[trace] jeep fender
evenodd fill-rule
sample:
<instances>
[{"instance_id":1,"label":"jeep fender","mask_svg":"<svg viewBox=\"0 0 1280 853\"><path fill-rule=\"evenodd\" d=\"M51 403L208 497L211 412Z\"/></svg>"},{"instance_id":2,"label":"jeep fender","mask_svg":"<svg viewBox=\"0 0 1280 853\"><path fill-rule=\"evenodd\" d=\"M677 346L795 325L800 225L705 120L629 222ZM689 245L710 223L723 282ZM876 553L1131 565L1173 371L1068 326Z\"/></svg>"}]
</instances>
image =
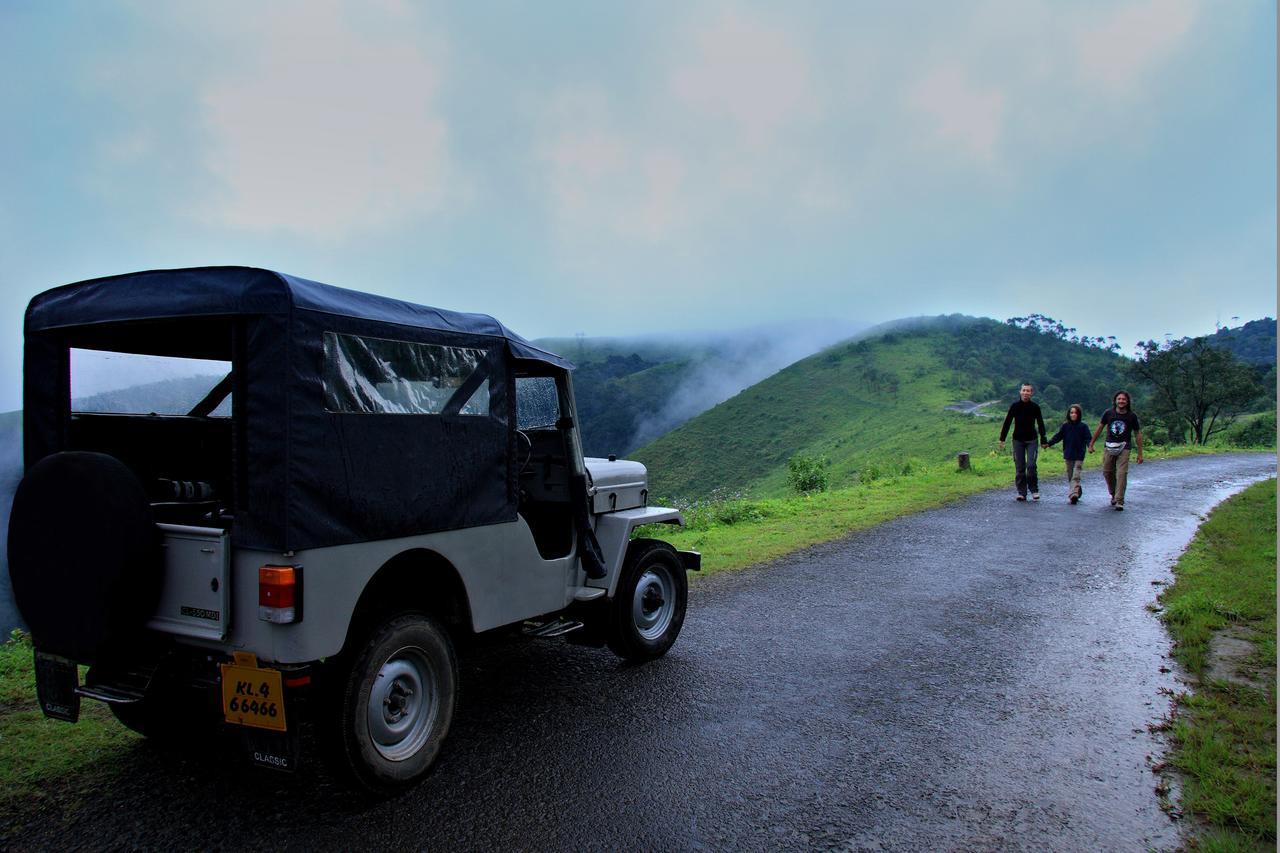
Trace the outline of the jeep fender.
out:
<instances>
[{"instance_id":1,"label":"jeep fender","mask_svg":"<svg viewBox=\"0 0 1280 853\"><path fill-rule=\"evenodd\" d=\"M607 589L607 597L612 598L615 594L621 568L633 530L642 525L661 523L684 526L683 515L676 509L657 507L640 507L596 515L595 532L603 554L608 573L603 579L587 581L587 586Z\"/></svg>"}]
</instances>

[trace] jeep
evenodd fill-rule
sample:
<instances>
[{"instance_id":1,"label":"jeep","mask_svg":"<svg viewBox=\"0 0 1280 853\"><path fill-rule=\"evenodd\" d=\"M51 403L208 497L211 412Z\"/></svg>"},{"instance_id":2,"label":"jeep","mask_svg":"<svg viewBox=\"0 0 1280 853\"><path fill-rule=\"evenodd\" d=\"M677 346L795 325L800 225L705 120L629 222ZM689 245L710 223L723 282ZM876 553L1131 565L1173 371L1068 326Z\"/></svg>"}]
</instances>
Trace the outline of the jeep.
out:
<instances>
[{"instance_id":1,"label":"jeep","mask_svg":"<svg viewBox=\"0 0 1280 853\"><path fill-rule=\"evenodd\" d=\"M76 722L82 697L104 702L122 724L149 737L183 743L223 732L259 766L294 770L299 760L298 721L312 720L319 749L357 786L375 793L392 793L420 779L438 755L454 714L459 679L455 641L499 629L608 647L629 662L656 659L673 645L685 619L688 571L700 568L700 554L632 534L639 525L684 523L678 510L648 505L647 471L638 462L583 458L568 361L516 335L490 316L440 310L254 268L211 267L134 273L61 286L33 298L24 317L24 475L14 499L7 543L14 599L33 636L38 699L46 716ZM95 375L157 376L178 368L186 377L147 386L158 392L141 405L126 394L90 394Z\"/></svg>"}]
</instances>

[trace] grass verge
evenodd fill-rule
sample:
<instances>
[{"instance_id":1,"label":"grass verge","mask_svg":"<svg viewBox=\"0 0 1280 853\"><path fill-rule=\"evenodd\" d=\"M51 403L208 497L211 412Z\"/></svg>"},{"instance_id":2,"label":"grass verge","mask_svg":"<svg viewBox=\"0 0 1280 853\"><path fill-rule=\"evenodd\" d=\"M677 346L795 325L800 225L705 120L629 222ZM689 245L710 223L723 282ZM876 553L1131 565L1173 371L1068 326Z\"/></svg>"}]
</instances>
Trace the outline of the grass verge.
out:
<instances>
[{"instance_id":1,"label":"grass verge","mask_svg":"<svg viewBox=\"0 0 1280 853\"><path fill-rule=\"evenodd\" d=\"M1174 638L1174 657L1201 681L1197 691L1180 696L1172 733L1173 750L1167 761L1183 773L1182 809L1207 823L1207 831L1195 841L1200 848L1214 850L1252 850L1264 846L1274 848L1276 837L1276 483L1274 479L1253 486L1214 509L1175 568L1176 581L1161 595L1162 617ZM1232 665L1245 684L1213 676L1213 637L1225 631L1252 643L1253 652Z\"/></svg>"},{"instance_id":2,"label":"grass verge","mask_svg":"<svg viewBox=\"0 0 1280 853\"><path fill-rule=\"evenodd\" d=\"M44 717L37 703L32 649L28 638L15 631L14 636L0 646L0 803L45 796L59 790L56 781L75 771L95 765L137 740L138 736L118 724L105 706L93 701L83 702L79 722L74 725Z\"/></svg>"}]
</instances>

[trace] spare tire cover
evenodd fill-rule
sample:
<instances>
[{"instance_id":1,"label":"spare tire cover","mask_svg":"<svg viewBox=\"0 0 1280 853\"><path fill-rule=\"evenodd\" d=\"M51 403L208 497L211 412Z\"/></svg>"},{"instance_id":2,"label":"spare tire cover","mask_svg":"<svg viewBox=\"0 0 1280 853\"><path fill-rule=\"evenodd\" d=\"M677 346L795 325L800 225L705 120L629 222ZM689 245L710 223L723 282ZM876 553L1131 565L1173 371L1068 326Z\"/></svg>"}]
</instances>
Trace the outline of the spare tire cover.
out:
<instances>
[{"instance_id":1,"label":"spare tire cover","mask_svg":"<svg viewBox=\"0 0 1280 853\"><path fill-rule=\"evenodd\" d=\"M145 488L131 470L113 456L88 452L61 452L42 459L28 471L15 492L8 533L9 569L15 603L32 633L37 648L85 663L95 663L100 652L139 629L155 610L162 582L162 558L159 537Z\"/></svg>"}]
</instances>

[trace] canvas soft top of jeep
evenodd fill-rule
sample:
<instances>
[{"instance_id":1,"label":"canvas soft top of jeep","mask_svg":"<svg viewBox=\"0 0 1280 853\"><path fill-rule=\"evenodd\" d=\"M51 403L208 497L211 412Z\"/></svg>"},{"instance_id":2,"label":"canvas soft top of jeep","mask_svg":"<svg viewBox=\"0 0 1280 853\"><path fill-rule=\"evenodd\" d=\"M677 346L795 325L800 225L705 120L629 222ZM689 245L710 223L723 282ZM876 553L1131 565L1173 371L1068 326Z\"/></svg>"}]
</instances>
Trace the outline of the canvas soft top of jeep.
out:
<instances>
[{"instance_id":1,"label":"canvas soft top of jeep","mask_svg":"<svg viewBox=\"0 0 1280 853\"><path fill-rule=\"evenodd\" d=\"M441 310L253 268L211 267L136 273L87 281L50 290L32 300L25 319L25 460L27 468L59 451L85 449L113 453L128 463L143 455L129 450L130 437L152 433L145 456L154 461L161 430L148 428L148 417L132 417L125 423L70 412L69 353L75 348L223 360L233 365L229 389L235 400L230 426L166 423L163 436L189 436L180 440L188 450L223 443L227 497L234 505L233 545L282 552L510 520L516 515L516 500L509 472L515 429L502 402L512 393L507 357L569 370L572 364L529 343L490 316ZM335 399L331 389L342 386L342 368L354 358L378 359L377 347L389 344L420 348L424 358L471 358L472 385L484 385L491 402L480 415L446 408L434 419L344 418L349 412L374 411L356 389L349 399ZM402 472L408 469L431 472L431 490L405 501ZM359 449L358 482L348 464ZM144 482L165 473L144 470ZM167 455L180 456L184 450L173 446ZM227 428L230 436L209 434Z\"/></svg>"}]
</instances>

